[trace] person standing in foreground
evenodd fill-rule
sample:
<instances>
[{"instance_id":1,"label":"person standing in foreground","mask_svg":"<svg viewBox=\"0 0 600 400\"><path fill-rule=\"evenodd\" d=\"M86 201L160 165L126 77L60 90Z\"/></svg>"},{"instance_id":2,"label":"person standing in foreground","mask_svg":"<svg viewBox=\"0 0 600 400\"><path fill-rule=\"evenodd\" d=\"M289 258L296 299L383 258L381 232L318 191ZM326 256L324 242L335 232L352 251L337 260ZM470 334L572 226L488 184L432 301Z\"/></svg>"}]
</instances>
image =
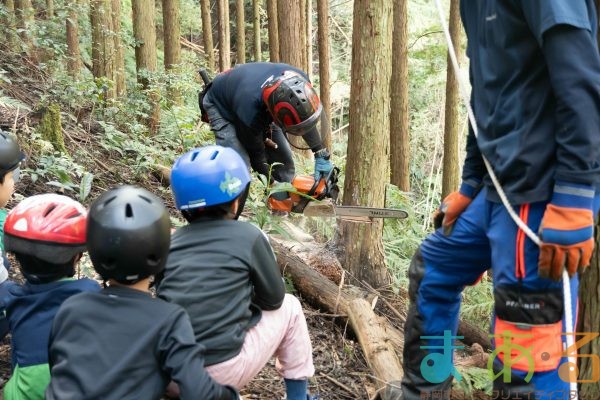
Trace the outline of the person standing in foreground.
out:
<instances>
[{"instance_id":1,"label":"person standing in foreground","mask_svg":"<svg viewBox=\"0 0 600 400\"><path fill-rule=\"evenodd\" d=\"M593 226L600 203L597 189L600 176L600 60L596 41L597 27L596 9L592 0L482 0L477 2L461 1L461 14L467 35L472 89L471 102L478 125L479 138L470 129L460 190L445 197L436 215L442 226L425 239L414 256L409 270L411 303L405 329L404 374L400 399L421 399L435 392L449 398L451 380L459 373L439 353L452 351L444 345L444 336L456 335L461 292L466 285L475 284L484 271L492 267L495 303L492 323L493 345L496 350L493 354L494 390L502 399L569 399L569 375L558 367L568 362L563 354L564 332L570 332L572 327L565 327L561 277L565 267L569 273L574 316L577 304L578 273L589 265L594 244ZM540 249L518 228L505 209L485 170L482 154L488 159L517 214L534 232L538 232L543 243Z\"/></svg>"}]
</instances>

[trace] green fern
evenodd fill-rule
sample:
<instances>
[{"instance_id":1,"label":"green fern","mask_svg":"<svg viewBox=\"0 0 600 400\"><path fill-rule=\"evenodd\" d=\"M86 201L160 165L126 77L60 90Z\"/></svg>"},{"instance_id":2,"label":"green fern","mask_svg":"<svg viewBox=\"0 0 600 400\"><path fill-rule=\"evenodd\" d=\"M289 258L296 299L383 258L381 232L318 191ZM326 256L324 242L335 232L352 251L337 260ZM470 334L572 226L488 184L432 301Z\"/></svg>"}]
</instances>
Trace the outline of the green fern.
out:
<instances>
[{"instance_id":1,"label":"green fern","mask_svg":"<svg viewBox=\"0 0 600 400\"><path fill-rule=\"evenodd\" d=\"M17 109L21 109L27 111L31 111L31 108L22 102L18 100L11 97L4 95L0 90L0 107L16 110Z\"/></svg>"}]
</instances>

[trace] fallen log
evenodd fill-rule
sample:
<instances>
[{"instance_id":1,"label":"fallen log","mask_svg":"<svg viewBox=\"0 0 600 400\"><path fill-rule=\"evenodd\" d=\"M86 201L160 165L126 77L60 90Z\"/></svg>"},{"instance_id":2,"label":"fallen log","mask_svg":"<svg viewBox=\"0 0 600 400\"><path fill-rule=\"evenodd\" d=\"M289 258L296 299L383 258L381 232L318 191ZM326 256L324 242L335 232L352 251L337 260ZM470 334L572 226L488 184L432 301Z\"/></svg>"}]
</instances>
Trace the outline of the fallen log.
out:
<instances>
[{"instance_id":1,"label":"fallen log","mask_svg":"<svg viewBox=\"0 0 600 400\"><path fill-rule=\"evenodd\" d=\"M322 275L308 266L304 262L276 240L271 239L271 243L277 257L278 263L283 272L290 275L295 286L307 301L315 306L324 308L331 312L347 314L351 325L358 338L366 358L381 388L385 388L390 383L394 384L401 381L403 374L401 366L391 340L389 331L398 331L385 320L374 314L369 301L349 294L342 288L337 286ZM402 342L401 334L396 332L396 341ZM387 400L384 395L383 400Z\"/></svg>"},{"instance_id":2,"label":"fallen log","mask_svg":"<svg viewBox=\"0 0 600 400\"><path fill-rule=\"evenodd\" d=\"M358 298L353 300L349 303L349 320L357 336L365 355L365 357L374 375L384 382L386 387L392 385L399 386L403 373L399 360L391 343L387 331L390 328L387 323L375 315L369 303L363 299ZM393 391L388 388L381 395L383 399L390 398Z\"/></svg>"},{"instance_id":3,"label":"fallen log","mask_svg":"<svg viewBox=\"0 0 600 400\"><path fill-rule=\"evenodd\" d=\"M404 345L404 338L403 333L391 325L384 317L378 316L372 311L371 301L374 297L372 293L353 287L347 288L336 285L321 274L313 269L292 251L276 239L272 238L271 243L275 253L282 272L289 274L296 288L307 302L330 313L343 316L348 316L351 326L357 336L369 364L378 382L388 384L378 392L384 400L389 396L393 396L394 388L403 377L400 361ZM456 365L467 367L475 366L484 368L487 364L487 356L482 347L475 344L476 354L456 361Z\"/></svg>"}]
</instances>

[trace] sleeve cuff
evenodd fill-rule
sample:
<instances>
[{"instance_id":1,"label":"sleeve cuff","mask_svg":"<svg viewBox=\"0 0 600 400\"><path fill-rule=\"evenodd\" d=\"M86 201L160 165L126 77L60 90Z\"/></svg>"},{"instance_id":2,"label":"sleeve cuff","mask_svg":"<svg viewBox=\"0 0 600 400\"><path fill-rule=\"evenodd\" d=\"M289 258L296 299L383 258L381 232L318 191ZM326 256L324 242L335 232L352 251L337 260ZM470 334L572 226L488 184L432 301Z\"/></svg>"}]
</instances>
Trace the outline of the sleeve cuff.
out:
<instances>
[{"instance_id":1,"label":"sleeve cuff","mask_svg":"<svg viewBox=\"0 0 600 400\"><path fill-rule=\"evenodd\" d=\"M579 208L592 209L595 194L595 190L593 186L586 185L562 181L556 181L553 192L552 200L551 201L554 205L562 207Z\"/></svg>"},{"instance_id":2,"label":"sleeve cuff","mask_svg":"<svg viewBox=\"0 0 600 400\"><path fill-rule=\"evenodd\" d=\"M478 190L481 186L481 182L471 182L463 181L461 184L459 191L462 194L470 198L474 198L478 192Z\"/></svg>"}]
</instances>

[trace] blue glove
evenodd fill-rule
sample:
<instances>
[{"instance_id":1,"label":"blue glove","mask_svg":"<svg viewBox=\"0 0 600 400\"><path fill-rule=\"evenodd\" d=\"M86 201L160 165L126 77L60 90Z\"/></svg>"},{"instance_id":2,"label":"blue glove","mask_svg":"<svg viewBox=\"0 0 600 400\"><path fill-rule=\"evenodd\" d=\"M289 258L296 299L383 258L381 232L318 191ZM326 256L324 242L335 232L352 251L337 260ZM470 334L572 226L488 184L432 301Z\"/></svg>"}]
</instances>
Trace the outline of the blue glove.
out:
<instances>
[{"instance_id":1,"label":"blue glove","mask_svg":"<svg viewBox=\"0 0 600 400\"><path fill-rule=\"evenodd\" d=\"M315 157L315 163L314 176L317 181L322 177L320 176L326 176L333 169L333 165L329 159L330 157L328 152L325 148L314 153Z\"/></svg>"}]
</instances>

